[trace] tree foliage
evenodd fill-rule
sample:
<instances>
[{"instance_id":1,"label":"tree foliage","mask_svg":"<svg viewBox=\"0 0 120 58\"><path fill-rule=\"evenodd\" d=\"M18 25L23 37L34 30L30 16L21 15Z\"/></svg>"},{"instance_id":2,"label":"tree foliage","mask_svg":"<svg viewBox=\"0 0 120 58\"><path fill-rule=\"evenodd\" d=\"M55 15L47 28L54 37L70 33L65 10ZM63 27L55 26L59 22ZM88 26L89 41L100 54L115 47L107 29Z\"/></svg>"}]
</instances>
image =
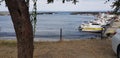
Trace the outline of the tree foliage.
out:
<instances>
[{"instance_id":1,"label":"tree foliage","mask_svg":"<svg viewBox=\"0 0 120 58\"><path fill-rule=\"evenodd\" d=\"M30 18L31 16L31 20L33 27L33 32L35 37L36 26L37 22L37 0L32 0L34 4L33 3L33 8ZM29 3L29 2L28 1L28 3Z\"/></svg>"},{"instance_id":2,"label":"tree foliage","mask_svg":"<svg viewBox=\"0 0 120 58\"><path fill-rule=\"evenodd\" d=\"M115 3L114 1L112 6L114 9L114 13L116 13L120 11L120 0L116 0Z\"/></svg>"},{"instance_id":3,"label":"tree foliage","mask_svg":"<svg viewBox=\"0 0 120 58\"><path fill-rule=\"evenodd\" d=\"M114 8L113 14L114 13L119 13L120 11L120 0L114 0L112 7L113 8ZM111 0L107 0L106 2L110 1Z\"/></svg>"}]
</instances>

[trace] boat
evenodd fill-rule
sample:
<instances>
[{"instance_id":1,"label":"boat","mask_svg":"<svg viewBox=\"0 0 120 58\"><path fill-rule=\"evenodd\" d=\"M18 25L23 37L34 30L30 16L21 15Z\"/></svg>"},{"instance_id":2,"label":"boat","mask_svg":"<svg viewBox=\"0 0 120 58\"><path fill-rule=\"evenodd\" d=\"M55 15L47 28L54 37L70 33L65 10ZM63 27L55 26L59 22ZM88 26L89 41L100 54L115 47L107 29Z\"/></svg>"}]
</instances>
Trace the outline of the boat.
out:
<instances>
[{"instance_id":1,"label":"boat","mask_svg":"<svg viewBox=\"0 0 120 58\"><path fill-rule=\"evenodd\" d=\"M104 26L108 24L106 23L109 22L104 19L101 19L99 18L93 21L90 22L92 23L102 25Z\"/></svg>"},{"instance_id":2,"label":"boat","mask_svg":"<svg viewBox=\"0 0 120 58\"><path fill-rule=\"evenodd\" d=\"M99 24L104 26L108 25L112 22L114 17L115 17L115 15L102 13L98 15L96 20L92 21L92 23L94 23Z\"/></svg>"},{"instance_id":3,"label":"boat","mask_svg":"<svg viewBox=\"0 0 120 58\"><path fill-rule=\"evenodd\" d=\"M103 31L104 27L103 29L102 25L98 24L96 24L89 22L90 23L85 23L80 25L80 29L81 31L94 32L99 32Z\"/></svg>"},{"instance_id":4,"label":"boat","mask_svg":"<svg viewBox=\"0 0 120 58\"><path fill-rule=\"evenodd\" d=\"M84 23L80 25L80 29L81 31L94 32L102 32L104 30L105 26L109 26L107 25L111 24L111 21L112 23L114 19L112 19L116 16L114 15L102 13L100 13L95 20L85 23Z\"/></svg>"}]
</instances>

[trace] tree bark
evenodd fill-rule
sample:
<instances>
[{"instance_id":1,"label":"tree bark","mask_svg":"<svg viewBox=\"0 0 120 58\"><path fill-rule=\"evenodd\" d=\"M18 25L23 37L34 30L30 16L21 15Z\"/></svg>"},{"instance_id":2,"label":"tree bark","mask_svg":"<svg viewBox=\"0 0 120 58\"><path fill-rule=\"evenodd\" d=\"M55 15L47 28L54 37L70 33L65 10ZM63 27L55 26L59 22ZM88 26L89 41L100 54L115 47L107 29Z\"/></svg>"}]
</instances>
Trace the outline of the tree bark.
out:
<instances>
[{"instance_id":1,"label":"tree bark","mask_svg":"<svg viewBox=\"0 0 120 58\"><path fill-rule=\"evenodd\" d=\"M33 58L33 47L34 49L33 42L33 32L32 25L30 21L30 17L28 8L25 2L25 0L5 0L6 4L8 7L12 20L16 34L17 40L18 55L18 58Z\"/></svg>"}]
</instances>

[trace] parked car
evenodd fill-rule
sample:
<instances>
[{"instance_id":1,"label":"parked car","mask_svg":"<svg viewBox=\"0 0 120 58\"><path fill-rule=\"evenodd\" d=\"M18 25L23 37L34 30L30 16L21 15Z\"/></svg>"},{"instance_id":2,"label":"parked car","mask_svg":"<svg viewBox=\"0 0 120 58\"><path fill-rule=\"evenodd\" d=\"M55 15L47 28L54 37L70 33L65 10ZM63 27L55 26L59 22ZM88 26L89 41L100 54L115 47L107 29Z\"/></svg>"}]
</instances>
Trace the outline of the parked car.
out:
<instances>
[{"instance_id":1,"label":"parked car","mask_svg":"<svg viewBox=\"0 0 120 58\"><path fill-rule=\"evenodd\" d=\"M112 45L113 51L117 54L117 58L120 58L120 29L118 29L117 28L116 33L112 38Z\"/></svg>"}]
</instances>

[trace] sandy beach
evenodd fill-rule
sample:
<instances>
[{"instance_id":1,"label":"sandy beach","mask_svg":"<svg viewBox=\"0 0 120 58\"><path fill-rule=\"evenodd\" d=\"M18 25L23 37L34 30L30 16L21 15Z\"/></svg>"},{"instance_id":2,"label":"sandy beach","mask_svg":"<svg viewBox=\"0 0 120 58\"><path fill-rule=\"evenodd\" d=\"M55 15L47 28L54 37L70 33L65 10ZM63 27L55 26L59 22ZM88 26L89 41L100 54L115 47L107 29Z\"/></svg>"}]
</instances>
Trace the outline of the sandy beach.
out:
<instances>
[{"instance_id":1,"label":"sandy beach","mask_svg":"<svg viewBox=\"0 0 120 58\"><path fill-rule=\"evenodd\" d=\"M96 39L89 39L87 40L77 40L71 41L55 42L35 42L34 45L35 46L34 49L34 58L116 58L116 56L112 49L111 44L111 39L102 39L104 40ZM17 58L17 54L16 41L12 40L0 40L0 58Z\"/></svg>"}]
</instances>

